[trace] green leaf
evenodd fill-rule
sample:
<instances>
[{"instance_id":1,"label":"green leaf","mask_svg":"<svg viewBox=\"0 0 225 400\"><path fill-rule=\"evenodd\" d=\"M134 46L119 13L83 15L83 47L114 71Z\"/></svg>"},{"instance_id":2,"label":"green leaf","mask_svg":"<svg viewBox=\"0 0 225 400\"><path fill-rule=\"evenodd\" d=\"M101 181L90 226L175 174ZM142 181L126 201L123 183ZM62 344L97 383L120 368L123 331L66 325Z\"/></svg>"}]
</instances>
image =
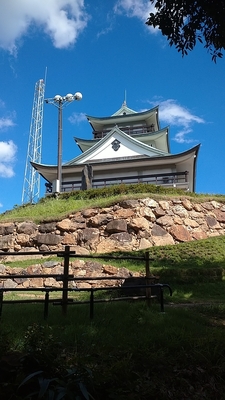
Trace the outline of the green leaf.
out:
<instances>
[{"instance_id":1,"label":"green leaf","mask_svg":"<svg viewBox=\"0 0 225 400\"><path fill-rule=\"evenodd\" d=\"M86 400L89 400L89 394L85 386L82 382L79 383L79 387L80 389L82 394Z\"/></svg>"},{"instance_id":2,"label":"green leaf","mask_svg":"<svg viewBox=\"0 0 225 400\"><path fill-rule=\"evenodd\" d=\"M40 378L39 380L40 390L38 395L38 399L41 399L44 395L46 392L48 388L50 383L56 379L54 378L50 379L46 379Z\"/></svg>"},{"instance_id":3,"label":"green leaf","mask_svg":"<svg viewBox=\"0 0 225 400\"><path fill-rule=\"evenodd\" d=\"M18 388L19 388L23 385L28 381L34 377L39 375L43 373L42 369L41 371L37 371L27 376L19 386Z\"/></svg>"},{"instance_id":4,"label":"green leaf","mask_svg":"<svg viewBox=\"0 0 225 400\"><path fill-rule=\"evenodd\" d=\"M48 400L54 400L55 395L54 391L50 389L48 393Z\"/></svg>"},{"instance_id":5,"label":"green leaf","mask_svg":"<svg viewBox=\"0 0 225 400\"><path fill-rule=\"evenodd\" d=\"M61 388L60 391L57 396L55 400L60 400L64 398L65 398L66 394L66 392L67 392L65 388Z\"/></svg>"}]
</instances>

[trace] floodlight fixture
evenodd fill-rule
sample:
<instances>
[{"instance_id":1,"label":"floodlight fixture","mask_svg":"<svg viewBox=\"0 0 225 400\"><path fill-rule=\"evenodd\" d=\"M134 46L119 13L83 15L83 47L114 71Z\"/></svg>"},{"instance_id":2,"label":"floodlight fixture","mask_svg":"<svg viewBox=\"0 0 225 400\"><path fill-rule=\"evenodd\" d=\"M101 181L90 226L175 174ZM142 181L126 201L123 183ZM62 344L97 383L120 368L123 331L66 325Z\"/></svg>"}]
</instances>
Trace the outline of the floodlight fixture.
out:
<instances>
[{"instance_id":1,"label":"floodlight fixture","mask_svg":"<svg viewBox=\"0 0 225 400\"><path fill-rule=\"evenodd\" d=\"M65 96L58 95L58 94L54 96L54 98L45 99L45 102L48 103L52 104L58 108L58 153L57 172L57 177L55 187L55 193L60 193L61 191L62 175L62 111L64 107L65 106L74 101L79 101L82 99L82 95L79 91L74 94L69 93Z\"/></svg>"}]
</instances>

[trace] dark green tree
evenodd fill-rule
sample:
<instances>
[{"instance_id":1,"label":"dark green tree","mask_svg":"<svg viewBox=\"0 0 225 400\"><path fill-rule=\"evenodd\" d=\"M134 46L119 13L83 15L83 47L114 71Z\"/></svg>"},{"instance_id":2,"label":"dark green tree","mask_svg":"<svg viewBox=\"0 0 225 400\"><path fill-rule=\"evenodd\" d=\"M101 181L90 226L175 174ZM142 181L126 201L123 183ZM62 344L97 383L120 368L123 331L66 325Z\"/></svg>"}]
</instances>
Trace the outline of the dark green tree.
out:
<instances>
[{"instance_id":1,"label":"dark green tree","mask_svg":"<svg viewBox=\"0 0 225 400\"><path fill-rule=\"evenodd\" d=\"M213 61L216 61L217 57L222 57L222 52L225 48L225 1L221 0L149 0L155 6L155 11L151 12L146 24L155 28L158 27L164 36L166 36L169 42L170 46L174 45L183 56L188 54L189 51L193 50L197 42L198 41L202 43L212 56Z\"/></svg>"}]
</instances>

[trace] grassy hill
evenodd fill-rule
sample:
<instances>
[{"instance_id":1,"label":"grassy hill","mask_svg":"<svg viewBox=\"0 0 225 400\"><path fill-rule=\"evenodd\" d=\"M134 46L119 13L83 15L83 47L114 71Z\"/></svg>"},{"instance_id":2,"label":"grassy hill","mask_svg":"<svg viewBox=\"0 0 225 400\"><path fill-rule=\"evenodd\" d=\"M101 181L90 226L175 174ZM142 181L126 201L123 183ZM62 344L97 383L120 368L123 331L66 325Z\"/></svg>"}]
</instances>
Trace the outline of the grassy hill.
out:
<instances>
[{"instance_id":1,"label":"grassy hill","mask_svg":"<svg viewBox=\"0 0 225 400\"><path fill-rule=\"evenodd\" d=\"M58 220L66 216L72 212L78 211L86 208L97 207L107 207L123 199L138 199L146 197L150 197L154 199L167 199L171 197L182 198L188 198L193 199L198 202L213 200L219 201L225 204L225 196L221 195L211 195L190 193L186 193L182 190L171 188L166 188L161 186L145 184L141 184L125 185L121 184L99 189L93 189L82 191L66 192L55 197L55 195L51 195L41 199L37 204L15 205L13 209L0 214L0 222L9 221L33 220L37 223L44 220Z\"/></svg>"},{"instance_id":2,"label":"grassy hill","mask_svg":"<svg viewBox=\"0 0 225 400\"><path fill-rule=\"evenodd\" d=\"M67 317L61 316L59 307L51 307L48 323L44 323L42 305L4 305L0 333L0 391L1 399L32 400L40 399L123 400L144 400L148 399L167 400L187 399L200 400L225 399L224 390L225 364L224 339L225 311L225 236L175 245L150 248L150 267L152 274L159 275L161 281L170 284L173 290L172 299L166 295L165 314L159 313L158 305L149 307L144 303L116 303L96 304L94 320L90 321L88 305L70 306ZM103 207L115 203L123 198L136 198L147 197L168 199L173 196L179 197L188 197L183 192L168 190L158 187L136 187L115 187L108 190L79 192L41 200L38 204L19 207L0 215L0 222L28 220L36 221L59 219L76 210L92 207ZM120 267L124 266L134 271L142 271L144 267L142 261L113 260L114 265ZM225 202L225 196L189 195L196 201L215 200Z\"/></svg>"},{"instance_id":3,"label":"grassy hill","mask_svg":"<svg viewBox=\"0 0 225 400\"><path fill-rule=\"evenodd\" d=\"M168 283L175 288L174 301L189 301L213 299L217 301L225 297L223 293L223 282L225 275L225 236L220 236L202 240L168 246L156 246L149 249L151 262L150 269L152 274L160 277L161 282ZM78 191L61 194L56 199L54 195L42 199L35 205L28 204L24 206L15 206L13 210L0 214L0 222L31 220L38 222L49 220L60 220L73 212L87 208L98 207L106 207L116 203L122 199L138 199L146 197L150 197L157 200L162 199L170 199L175 197L180 199L188 197L199 203L211 200L215 200L225 204L225 196L196 194L192 193L187 195L184 191L152 185L140 184L138 185L121 185L100 189L93 189L85 191ZM144 271L143 262L123 260L115 261L114 259L113 264L119 267L125 267L133 271ZM14 262L12 266L19 263Z\"/></svg>"}]
</instances>

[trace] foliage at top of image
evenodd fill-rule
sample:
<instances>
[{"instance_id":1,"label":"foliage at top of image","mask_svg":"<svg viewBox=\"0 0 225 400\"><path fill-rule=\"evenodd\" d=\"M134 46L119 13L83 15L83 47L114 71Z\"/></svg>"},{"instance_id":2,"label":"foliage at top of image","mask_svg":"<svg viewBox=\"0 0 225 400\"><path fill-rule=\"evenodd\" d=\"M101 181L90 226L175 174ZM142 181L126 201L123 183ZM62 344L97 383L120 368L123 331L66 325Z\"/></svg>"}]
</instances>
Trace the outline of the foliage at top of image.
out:
<instances>
[{"instance_id":1,"label":"foliage at top of image","mask_svg":"<svg viewBox=\"0 0 225 400\"><path fill-rule=\"evenodd\" d=\"M182 53L182 56L187 55L189 51L192 51L198 42L202 43L212 56L212 59L215 63L217 59L222 57L222 53L221 51L225 49L225 30L224 26L225 14L225 1L221 0L214 1L210 0L200 0L190 1L178 0L174 1L168 0L150 0L155 7L155 11L151 12L146 24L153 27L160 29L162 34L167 37L170 46L174 45L178 51Z\"/></svg>"}]
</instances>

